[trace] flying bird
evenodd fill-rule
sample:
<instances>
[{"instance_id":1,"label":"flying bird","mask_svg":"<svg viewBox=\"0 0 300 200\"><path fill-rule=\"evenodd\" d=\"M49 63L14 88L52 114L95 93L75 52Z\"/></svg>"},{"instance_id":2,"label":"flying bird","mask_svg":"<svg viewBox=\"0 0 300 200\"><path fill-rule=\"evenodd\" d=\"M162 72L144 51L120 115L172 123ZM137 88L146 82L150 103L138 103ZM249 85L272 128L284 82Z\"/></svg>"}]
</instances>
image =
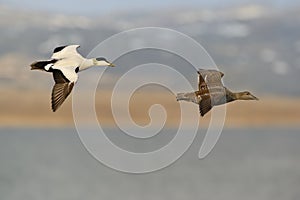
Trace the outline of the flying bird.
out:
<instances>
[{"instance_id":1,"label":"flying bird","mask_svg":"<svg viewBox=\"0 0 300 200\"><path fill-rule=\"evenodd\" d=\"M60 107L71 92L74 86L78 79L78 72L89 68L93 66L107 66L114 67L114 64L113 64L102 57L88 59L79 54L77 50L80 46L78 45L68 45L64 46L61 46L54 49L53 54L50 60L38 61L31 64L31 70L40 70L52 73L55 83L52 90L51 101L53 113Z\"/></svg>"},{"instance_id":2,"label":"flying bird","mask_svg":"<svg viewBox=\"0 0 300 200\"><path fill-rule=\"evenodd\" d=\"M213 106L221 105L237 100L257 100L259 99L247 91L239 92L232 92L224 86L221 80L224 75L222 72L215 70L209 70L200 69L198 72L198 91L191 92L187 93L177 93L177 102L182 100L195 103L199 105L199 110L202 117L211 110Z\"/></svg>"}]
</instances>

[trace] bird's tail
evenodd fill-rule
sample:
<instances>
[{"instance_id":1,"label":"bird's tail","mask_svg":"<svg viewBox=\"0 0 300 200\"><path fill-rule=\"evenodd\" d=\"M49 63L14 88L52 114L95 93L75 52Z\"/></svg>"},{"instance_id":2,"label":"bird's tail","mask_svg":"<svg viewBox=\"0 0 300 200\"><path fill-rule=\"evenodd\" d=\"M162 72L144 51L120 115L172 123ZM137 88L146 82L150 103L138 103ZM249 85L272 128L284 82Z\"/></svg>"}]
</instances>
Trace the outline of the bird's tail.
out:
<instances>
[{"instance_id":1,"label":"bird's tail","mask_svg":"<svg viewBox=\"0 0 300 200\"><path fill-rule=\"evenodd\" d=\"M189 92L187 93L178 93L176 96L176 100L179 101L183 101L192 102L198 104L200 100L196 95L195 92Z\"/></svg>"},{"instance_id":2,"label":"bird's tail","mask_svg":"<svg viewBox=\"0 0 300 200\"><path fill-rule=\"evenodd\" d=\"M30 67L31 65L31 70L39 70L46 71L48 72L56 61L57 60L48 60L46 61L37 61L31 64Z\"/></svg>"},{"instance_id":3,"label":"bird's tail","mask_svg":"<svg viewBox=\"0 0 300 200\"><path fill-rule=\"evenodd\" d=\"M185 98L184 94L186 93L177 93L176 98L177 101L180 101L185 99Z\"/></svg>"}]
</instances>

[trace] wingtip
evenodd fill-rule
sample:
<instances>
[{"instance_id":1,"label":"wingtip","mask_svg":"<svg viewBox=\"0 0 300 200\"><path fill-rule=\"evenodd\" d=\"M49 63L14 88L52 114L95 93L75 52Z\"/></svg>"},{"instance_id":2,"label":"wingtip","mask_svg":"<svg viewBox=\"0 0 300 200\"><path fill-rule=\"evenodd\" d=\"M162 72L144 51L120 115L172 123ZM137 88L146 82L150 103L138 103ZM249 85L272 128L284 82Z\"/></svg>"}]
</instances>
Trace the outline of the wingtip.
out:
<instances>
[{"instance_id":1,"label":"wingtip","mask_svg":"<svg viewBox=\"0 0 300 200\"><path fill-rule=\"evenodd\" d=\"M51 108L52 112L56 112L57 108L54 107L53 102Z\"/></svg>"},{"instance_id":2,"label":"wingtip","mask_svg":"<svg viewBox=\"0 0 300 200\"><path fill-rule=\"evenodd\" d=\"M201 111L200 114L201 115L199 116L204 117L205 113L204 115Z\"/></svg>"}]
</instances>

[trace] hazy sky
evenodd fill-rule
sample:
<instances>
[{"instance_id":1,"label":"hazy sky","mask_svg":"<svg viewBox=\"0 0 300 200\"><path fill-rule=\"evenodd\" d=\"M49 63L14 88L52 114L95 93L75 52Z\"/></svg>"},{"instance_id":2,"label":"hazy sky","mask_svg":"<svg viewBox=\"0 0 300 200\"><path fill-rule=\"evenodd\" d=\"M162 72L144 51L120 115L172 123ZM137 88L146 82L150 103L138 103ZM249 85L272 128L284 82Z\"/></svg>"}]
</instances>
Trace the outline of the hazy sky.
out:
<instances>
[{"instance_id":1,"label":"hazy sky","mask_svg":"<svg viewBox=\"0 0 300 200\"><path fill-rule=\"evenodd\" d=\"M12 7L21 8L28 10L48 11L61 13L78 14L88 15L89 14L99 14L103 13L116 12L120 10L142 10L156 8L161 8L161 9L172 6L177 7L186 6L184 7L199 6L203 7L228 6L238 4L246 4L261 3L271 5L278 8L289 6L299 5L298 0L234 0L226 0L222 1L218 0L209 0L211 1L203 0L153 0L149 1L133 0L63 0L50 0L52 1L44 0L1 0L0 5L4 5Z\"/></svg>"}]
</instances>

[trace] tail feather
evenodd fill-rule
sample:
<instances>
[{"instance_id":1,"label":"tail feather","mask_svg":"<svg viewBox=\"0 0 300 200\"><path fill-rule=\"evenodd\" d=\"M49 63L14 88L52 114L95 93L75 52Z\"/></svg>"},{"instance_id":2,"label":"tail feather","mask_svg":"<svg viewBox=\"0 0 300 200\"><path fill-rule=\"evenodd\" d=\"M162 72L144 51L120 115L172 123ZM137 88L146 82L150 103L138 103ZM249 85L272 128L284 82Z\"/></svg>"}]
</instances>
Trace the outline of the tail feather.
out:
<instances>
[{"instance_id":1,"label":"tail feather","mask_svg":"<svg viewBox=\"0 0 300 200\"><path fill-rule=\"evenodd\" d=\"M176 98L177 102L178 101L184 100L184 93L177 93Z\"/></svg>"},{"instance_id":2,"label":"tail feather","mask_svg":"<svg viewBox=\"0 0 300 200\"><path fill-rule=\"evenodd\" d=\"M202 97L198 97L195 93L196 92L189 92L187 93L177 93L176 98L177 101L183 101L192 102L198 104L200 102L201 98Z\"/></svg>"},{"instance_id":3,"label":"tail feather","mask_svg":"<svg viewBox=\"0 0 300 200\"><path fill-rule=\"evenodd\" d=\"M56 60L52 59L54 60L42 61L37 61L31 64L31 70L40 70L45 71L49 72L47 71L51 70L51 68L53 65L57 60Z\"/></svg>"}]
</instances>

